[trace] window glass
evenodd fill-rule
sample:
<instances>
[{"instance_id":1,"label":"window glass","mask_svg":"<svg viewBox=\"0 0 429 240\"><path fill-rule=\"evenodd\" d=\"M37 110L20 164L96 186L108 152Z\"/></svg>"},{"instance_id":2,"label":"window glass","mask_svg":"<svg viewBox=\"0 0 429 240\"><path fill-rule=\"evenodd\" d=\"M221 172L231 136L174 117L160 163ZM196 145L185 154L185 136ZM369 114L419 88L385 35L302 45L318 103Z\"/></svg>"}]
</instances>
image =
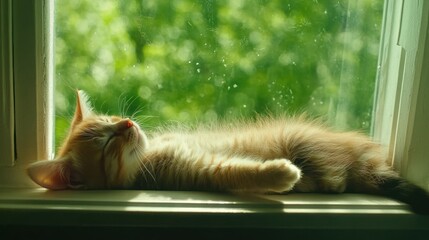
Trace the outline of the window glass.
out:
<instances>
[{"instance_id":1,"label":"window glass","mask_svg":"<svg viewBox=\"0 0 429 240\"><path fill-rule=\"evenodd\" d=\"M60 140L74 111L75 89L83 89L90 95L97 111L113 114L132 115L145 123L145 128L154 127L168 120L184 122L209 121L238 116L251 117L257 114L278 113L307 113L312 116L322 116L338 128L370 131L383 6L383 1L361 0L338 1L324 0L302 1L273 0L245 1L211 0L201 1L133 0L127 1L105 0L76 0L72 1L56 1L55 26L55 70L56 140Z\"/></svg>"}]
</instances>

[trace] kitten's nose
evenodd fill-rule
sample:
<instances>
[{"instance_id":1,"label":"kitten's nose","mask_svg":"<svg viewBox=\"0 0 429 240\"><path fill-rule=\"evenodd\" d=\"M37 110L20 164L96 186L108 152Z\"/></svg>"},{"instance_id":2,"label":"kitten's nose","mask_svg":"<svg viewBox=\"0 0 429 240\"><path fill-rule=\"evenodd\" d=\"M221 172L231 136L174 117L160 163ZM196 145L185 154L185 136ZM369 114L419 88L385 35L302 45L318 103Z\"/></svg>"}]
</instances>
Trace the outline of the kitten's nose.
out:
<instances>
[{"instance_id":1,"label":"kitten's nose","mask_svg":"<svg viewBox=\"0 0 429 240\"><path fill-rule=\"evenodd\" d=\"M126 127L129 128L131 128L133 126L133 122L129 119L127 119L126 123Z\"/></svg>"},{"instance_id":2,"label":"kitten's nose","mask_svg":"<svg viewBox=\"0 0 429 240\"><path fill-rule=\"evenodd\" d=\"M129 119L124 119L116 123L116 127L117 125L118 130L125 130L130 128L135 124Z\"/></svg>"}]
</instances>

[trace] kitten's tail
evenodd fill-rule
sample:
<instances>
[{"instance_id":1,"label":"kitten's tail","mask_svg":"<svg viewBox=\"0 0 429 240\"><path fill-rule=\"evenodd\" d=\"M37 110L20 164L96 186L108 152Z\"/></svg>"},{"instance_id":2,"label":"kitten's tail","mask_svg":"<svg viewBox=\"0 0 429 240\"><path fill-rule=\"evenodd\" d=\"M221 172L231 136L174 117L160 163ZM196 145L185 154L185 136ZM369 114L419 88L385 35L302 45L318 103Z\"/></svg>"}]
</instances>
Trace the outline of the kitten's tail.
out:
<instances>
[{"instance_id":1,"label":"kitten's tail","mask_svg":"<svg viewBox=\"0 0 429 240\"><path fill-rule=\"evenodd\" d=\"M409 205L410 207L415 213L429 215L429 194L426 190L400 177L396 176L387 176L380 179L378 187L381 195L403 202Z\"/></svg>"}]
</instances>

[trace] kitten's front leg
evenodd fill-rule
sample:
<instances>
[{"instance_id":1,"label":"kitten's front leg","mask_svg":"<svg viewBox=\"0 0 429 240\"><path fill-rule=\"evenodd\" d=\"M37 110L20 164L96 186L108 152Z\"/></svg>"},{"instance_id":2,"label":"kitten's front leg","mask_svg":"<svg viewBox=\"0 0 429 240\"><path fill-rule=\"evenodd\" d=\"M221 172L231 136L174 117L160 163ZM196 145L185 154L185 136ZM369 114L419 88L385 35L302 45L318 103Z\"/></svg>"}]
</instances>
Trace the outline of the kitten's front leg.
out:
<instances>
[{"instance_id":1,"label":"kitten's front leg","mask_svg":"<svg viewBox=\"0 0 429 240\"><path fill-rule=\"evenodd\" d=\"M256 192L283 192L290 191L301 176L301 170L288 160L286 159L280 159L265 161L266 162L242 158L235 157L224 161L220 161L210 166L207 170L214 186L222 190L233 191Z\"/></svg>"}]
</instances>

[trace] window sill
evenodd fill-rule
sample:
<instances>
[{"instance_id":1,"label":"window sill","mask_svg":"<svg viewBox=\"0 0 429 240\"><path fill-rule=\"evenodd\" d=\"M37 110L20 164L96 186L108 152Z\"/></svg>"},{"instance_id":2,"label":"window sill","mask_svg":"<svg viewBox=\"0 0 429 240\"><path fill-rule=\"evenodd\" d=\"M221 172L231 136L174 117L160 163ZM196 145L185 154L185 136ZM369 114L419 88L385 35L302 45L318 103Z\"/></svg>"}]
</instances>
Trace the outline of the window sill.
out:
<instances>
[{"instance_id":1,"label":"window sill","mask_svg":"<svg viewBox=\"0 0 429 240\"><path fill-rule=\"evenodd\" d=\"M44 189L0 189L0 229L12 226L29 227L110 227L164 228L172 229L176 228L211 229L241 229L260 230L265 229L290 230L318 230L329 231L333 230L358 231L362 230L396 232L421 231L429 233L429 217L416 215L410 212L405 205L386 198L355 194L328 195L320 194L260 195L253 196L198 192L160 191L109 191L105 190L95 191L48 191Z\"/></svg>"}]
</instances>

